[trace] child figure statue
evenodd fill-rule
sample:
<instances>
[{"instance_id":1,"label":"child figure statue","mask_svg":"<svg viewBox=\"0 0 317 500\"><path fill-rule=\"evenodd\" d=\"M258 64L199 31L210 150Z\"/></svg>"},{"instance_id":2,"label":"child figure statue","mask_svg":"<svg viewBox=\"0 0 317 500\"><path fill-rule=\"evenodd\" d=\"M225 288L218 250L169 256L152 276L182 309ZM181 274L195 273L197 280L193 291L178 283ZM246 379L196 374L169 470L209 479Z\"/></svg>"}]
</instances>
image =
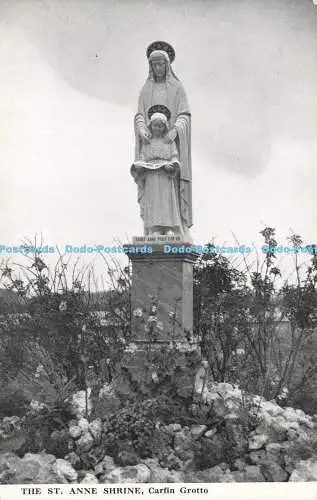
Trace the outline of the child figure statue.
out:
<instances>
[{"instance_id":1,"label":"child figure statue","mask_svg":"<svg viewBox=\"0 0 317 500\"><path fill-rule=\"evenodd\" d=\"M168 132L170 112L165 106L156 105L151 107L148 113L150 121L148 138L143 138L142 145L138 161L134 162L131 168L131 173L138 186L138 201L144 225L144 235L183 235L183 230L180 212L179 185L180 171L181 167L178 157L178 152L175 141L165 140Z\"/></svg>"}]
</instances>

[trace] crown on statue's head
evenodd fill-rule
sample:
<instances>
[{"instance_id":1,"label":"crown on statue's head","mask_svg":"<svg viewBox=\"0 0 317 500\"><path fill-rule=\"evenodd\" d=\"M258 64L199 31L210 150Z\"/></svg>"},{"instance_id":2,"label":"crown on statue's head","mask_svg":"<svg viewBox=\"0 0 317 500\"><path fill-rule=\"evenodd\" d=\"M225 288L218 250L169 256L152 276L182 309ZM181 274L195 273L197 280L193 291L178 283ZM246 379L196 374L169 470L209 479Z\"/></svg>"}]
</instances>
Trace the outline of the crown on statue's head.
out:
<instances>
[{"instance_id":1,"label":"crown on statue's head","mask_svg":"<svg viewBox=\"0 0 317 500\"><path fill-rule=\"evenodd\" d=\"M174 61L175 57L175 51L173 47L168 43L163 41L153 41L148 47L146 52L147 58L149 58L152 52L157 50L161 50L166 52L168 54L170 62L171 63Z\"/></svg>"},{"instance_id":2,"label":"crown on statue's head","mask_svg":"<svg viewBox=\"0 0 317 500\"><path fill-rule=\"evenodd\" d=\"M152 116L152 115L156 113L160 113L166 116L167 120L169 121L171 116L171 112L170 111L166 106L162 105L153 105L148 111L148 116L150 120Z\"/></svg>"}]
</instances>

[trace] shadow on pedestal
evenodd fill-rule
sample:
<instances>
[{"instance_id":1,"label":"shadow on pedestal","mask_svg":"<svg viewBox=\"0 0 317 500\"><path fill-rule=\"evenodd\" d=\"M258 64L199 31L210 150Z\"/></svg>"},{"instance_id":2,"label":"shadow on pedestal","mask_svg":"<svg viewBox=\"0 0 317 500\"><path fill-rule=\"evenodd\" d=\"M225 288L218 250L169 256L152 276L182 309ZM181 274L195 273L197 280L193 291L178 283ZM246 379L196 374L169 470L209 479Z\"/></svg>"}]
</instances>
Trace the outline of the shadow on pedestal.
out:
<instances>
[{"instance_id":1,"label":"shadow on pedestal","mask_svg":"<svg viewBox=\"0 0 317 500\"><path fill-rule=\"evenodd\" d=\"M132 340L147 341L174 341L193 342L193 264L199 255L190 250L191 246L187 244L178 244L151 244L146 247L152 251L145 253L137 252L128 254L132 264L131 314L132 322ZM126 245L134 250L139 248L135 245ZM170 251L165 251L168 246Z\"/></svg>"}]
</instances>

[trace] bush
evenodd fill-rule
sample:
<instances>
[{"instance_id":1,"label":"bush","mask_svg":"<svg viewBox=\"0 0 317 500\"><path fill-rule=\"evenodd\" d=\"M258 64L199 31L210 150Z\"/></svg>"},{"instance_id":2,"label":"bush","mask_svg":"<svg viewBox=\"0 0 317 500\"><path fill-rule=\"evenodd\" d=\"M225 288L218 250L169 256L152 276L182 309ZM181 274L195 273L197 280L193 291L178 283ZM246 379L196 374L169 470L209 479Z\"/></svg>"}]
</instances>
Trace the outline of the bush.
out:
<instances>
[{"instance_id":1,"label":"bush","mask_svg":"<svg viewBox=\"0 0 317 500\"><path fill-rule=\"evenodd\" d=\"M113 456L117 457L123 444L130 446L140 457L144 458L152 456L153 450L152 451L151 441L154 434L156 419L155 414L157 410L158 403L154 400L147 400L142 402L131 405L121 409L115 414L108 418L106 424L107 430L105 438L107 447Z\"/></svg>"},{"instance_id":2,"label":"bush","mask_svg":"<svg viewBox=\"0 0 317 500\"><path fill-rule=\"evenodd\" d=\"M267 227L261 232L265 245L271 249L265 254L263 262L257 261L255 270L251 268L245 258L243 271L238 270L230 259L215 253L202 255L195 264L194 277L194 322L197 335L201 336L203 356L208 360L211 374L215 381L238 384L241 388L249 392L262 395L267 399L277 399L287 404L305 405L305 410L309 409L308 399L314 399L314 391L310 381L316 380L317 372L317 350L313 340L316 335L317 325L317 255L310 253L310 262L300 263L299 251L294 252L294 280L282 280L281 272L276 263L277 256L275 249L277 245L274 228ZM304 246L299 235L293 234L289 239L294 247ZM309 411L316 411L317 407L314 402Z\"/></svg>"}]
</instances>

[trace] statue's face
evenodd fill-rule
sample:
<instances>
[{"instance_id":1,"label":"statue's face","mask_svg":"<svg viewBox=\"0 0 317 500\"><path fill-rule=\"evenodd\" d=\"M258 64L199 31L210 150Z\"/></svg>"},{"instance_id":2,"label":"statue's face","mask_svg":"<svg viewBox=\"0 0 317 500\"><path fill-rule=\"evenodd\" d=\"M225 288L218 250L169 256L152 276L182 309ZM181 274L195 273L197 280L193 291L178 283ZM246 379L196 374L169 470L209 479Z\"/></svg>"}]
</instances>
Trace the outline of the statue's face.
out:
<instances>
[{"instance_id":1,"label":"statue's face","mask_svg":"<svg viewBox=\"0 0 317 500\"><path fill-rule=\"evenodd\" d=\"M152 68L154 73L155 77L159 79L163 78L166 74L166 62L164 58L160 57L161 58L156 58L151 61Z\"/></svg>"},{"instance_id":2,"label":"statue's face","mask_svg":"<svg viewBox=\"0 0 317 500\"><path fill-rule=\"evenodd\" d=\"M151 122L151 126L153 137L163 137L165 132L165 124L160 120L154 120Z\"/></svg>"}]
</instances>

